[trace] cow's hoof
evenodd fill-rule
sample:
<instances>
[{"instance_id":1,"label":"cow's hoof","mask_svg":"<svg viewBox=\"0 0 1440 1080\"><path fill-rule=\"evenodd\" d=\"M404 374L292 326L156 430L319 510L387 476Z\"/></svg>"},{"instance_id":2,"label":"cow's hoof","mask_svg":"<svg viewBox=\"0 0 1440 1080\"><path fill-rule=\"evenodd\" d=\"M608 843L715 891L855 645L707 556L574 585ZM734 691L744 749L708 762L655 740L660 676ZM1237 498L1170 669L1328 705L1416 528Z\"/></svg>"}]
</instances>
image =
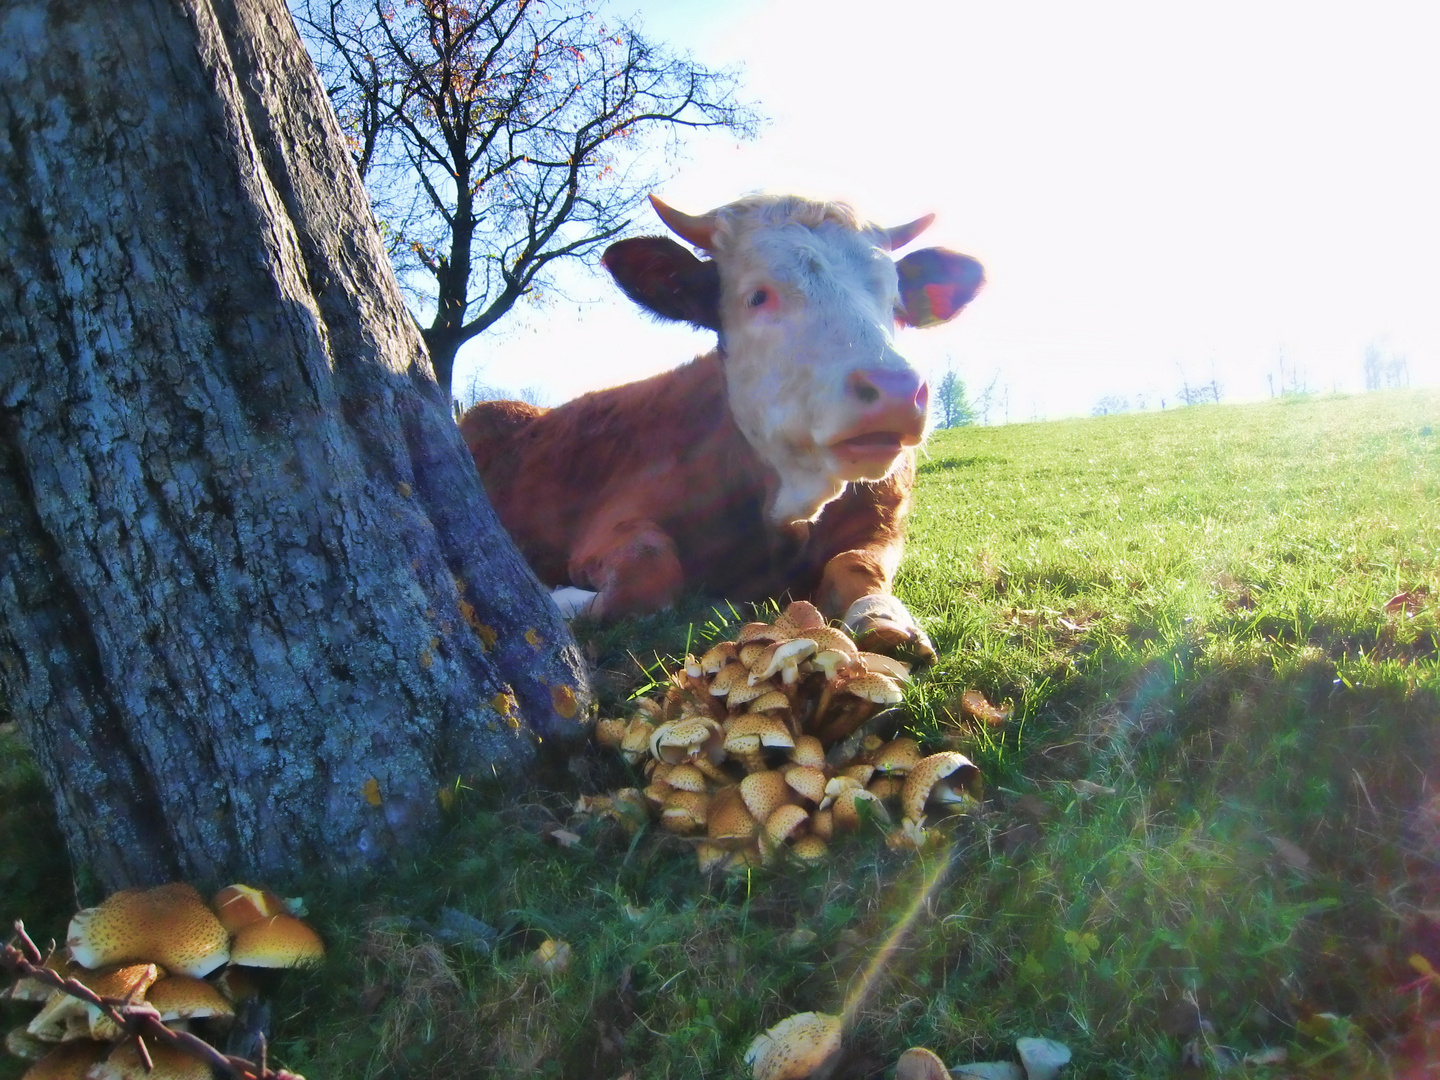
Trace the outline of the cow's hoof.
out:
<instances>
[{"instance_id":1,"label":"cow's hoof","mask_svg":"<svg viewBox=\"0 0 1440 1080\"><path fill-rule=\"evenodd\" d=\"M853 603L844 618L844 624L862 650L885 654L920 665L934 663L937 657L929 638L900 601L893 596L877 594L863 597Z\"/></svg>"},{"instance_id":2,"label":"cow's hoof","mask_svg":"<svg viewBox=\"0 0 1440 1080\"><path fill-rule=\"evenodd\" d=\"M591 612L593 603L599 593L574 587L559 587L552 590L551 599L558 609L563 619L567 621L585 617Z\"/></svg>"}]
</instances>

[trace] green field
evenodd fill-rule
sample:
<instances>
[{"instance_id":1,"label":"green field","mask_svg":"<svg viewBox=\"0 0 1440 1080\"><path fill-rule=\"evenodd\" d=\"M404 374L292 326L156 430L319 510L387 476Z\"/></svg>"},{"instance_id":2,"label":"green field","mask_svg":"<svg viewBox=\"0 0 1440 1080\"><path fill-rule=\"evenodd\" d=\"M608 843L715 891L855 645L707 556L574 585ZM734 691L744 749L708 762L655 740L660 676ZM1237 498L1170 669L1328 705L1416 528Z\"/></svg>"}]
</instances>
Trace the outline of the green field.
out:
<instances>
[{"instance_id":1,"label":"green field","mask_svg":"<svg viewBox=\"0 0 1440 1080\"><path fill-rule=\"evenodd\" d=\"M1063 1077L1227 1076L1266 1077L1398 1076L1440 1056L1440 984L1424 980L1411 958L1440 963L1440 664L1440 391L1403 391L940 432L927 445L899 592L930 630L941 659L907 694L912 733L969 754L986 776L983 812L953 819L919 856L888 851L879 827L853 835L818 869L785 864L708 882L697 874L689 846L654 829L636 836L569 815L574 795L627 782L625 767L596 751L539 790L505 797L479 792L459 801L437 849L372 882L296 883L332 948L322 971L287 975L275 1004L276 1056L310 1078L519 1076L690 1078L746 1075L739 1059L752 1037L792 1011L856 1009L839 1078L881 1075L908 1045L929 1045L949 1063L1013 1058L1016 1036L1049 1035L1076 1052ZM12 730L0 743L0 908L55 934L74 903L38 802L43 794ZM646 676L640 664L716 632L719 616L697 606L693 626L670 617L608 630L589 639L612 710ZM498 931L493 948L436 941L445 908L470 914ZM968 688L1014 707L1009 721L987 726L963 717L957 699ZM547 935L573 946L568 972L541 977L528 956ZM580 835L571 847L546 838L559 825ZM7 1027L26 1014L6 1005Z\"/></svg>"}]
</instances>

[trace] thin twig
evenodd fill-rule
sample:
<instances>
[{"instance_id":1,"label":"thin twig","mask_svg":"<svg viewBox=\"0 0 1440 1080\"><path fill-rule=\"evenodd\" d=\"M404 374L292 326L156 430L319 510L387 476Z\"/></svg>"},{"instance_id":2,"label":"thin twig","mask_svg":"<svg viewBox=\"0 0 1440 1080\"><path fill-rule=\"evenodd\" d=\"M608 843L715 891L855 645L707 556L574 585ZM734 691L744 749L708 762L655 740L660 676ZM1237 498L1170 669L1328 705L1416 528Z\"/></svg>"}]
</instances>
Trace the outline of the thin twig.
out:
<instances>
[{"instance_id":1,"label":"thin twig","mask_svg":"<svg viewBox=\"0 0 1440 1080\"><path fill-rule=\"evenodd\" d=\"M164 1024L153 1006L129 998L101 997L75 979L68 979L44 965L44 958L25 930L22 920L14 922L15 942L7 943L0 951L0 968L33 978L99 1009L129 1034L140 1038L141 1056L148 1061L149 1055L143 1040L148 1037L188 1054L238 1080L305 1080L301 1075L284 1070L271 1070L268 1066L225 1054L193 1034L172 1030Z\"/></svg>"}]
</instances>

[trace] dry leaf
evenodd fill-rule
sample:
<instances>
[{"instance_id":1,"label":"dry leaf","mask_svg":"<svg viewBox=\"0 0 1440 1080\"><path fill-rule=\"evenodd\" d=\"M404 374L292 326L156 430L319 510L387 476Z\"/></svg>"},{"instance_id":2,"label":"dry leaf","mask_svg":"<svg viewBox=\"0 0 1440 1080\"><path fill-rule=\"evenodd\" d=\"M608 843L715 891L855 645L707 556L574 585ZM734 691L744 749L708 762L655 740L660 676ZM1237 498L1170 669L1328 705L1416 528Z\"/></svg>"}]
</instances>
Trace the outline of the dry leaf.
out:
<instances>
[{"instance_id":1,"label":"dry leaf","mask_svg":"<svg viewBox=\"0 0 1440 1080\"><path fill-rule=\"evenodd\" d=\"M997 707L988 702L980 691L971 689L963 692L960 701L962 710L967 714L987 724L998 724L1008 720L1011 715L1011 710Z\"/></svg>"},{"instance_id":2,"label":"dry leaf","mask_svg":"<svg viewBox=\"0 0 1440 1080\"><path fill-rule=\"evenodd\" d=\"M569 848L579 843L582 839L580 835L565 829L556 827L548 831L547 836L562 847Z\"/></svg>"},{"instance_id":3,"label":"dry leaf","mask_svg":"<svg viewBox=\"0 0 1440 1080\"><path fill-rule=\"evenodd\" d=\"M1285 863L1295 869L1303 871L1309 869L1312 863L1311 857L1297 845L1282 837L1271 835L1267 838L1277 854Z\"/></svg>"}]
</instances>

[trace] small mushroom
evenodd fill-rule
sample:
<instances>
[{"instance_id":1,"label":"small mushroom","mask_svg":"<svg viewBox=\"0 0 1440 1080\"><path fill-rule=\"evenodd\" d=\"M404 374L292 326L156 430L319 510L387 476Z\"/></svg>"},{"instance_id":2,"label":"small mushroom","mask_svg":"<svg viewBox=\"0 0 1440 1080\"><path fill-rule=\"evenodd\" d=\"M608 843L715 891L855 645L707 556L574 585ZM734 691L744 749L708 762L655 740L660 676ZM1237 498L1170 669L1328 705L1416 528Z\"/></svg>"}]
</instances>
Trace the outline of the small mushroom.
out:
<instances>
[{"instance_id":1,"label":"small mushroom","mask_svg":"<svg viewBox=\"0 0 1440 1080\"><path fill-rule=\"evenodd\" d=\"M808 735L802 735L794 740L794 745L789 755L791 761L798 765L818 769L823 769L825 762L825 753L823 745L818 738Z\"/></svg>"},{"instance_id":2,"label":"small mushroom","mask_svg":"<svg viewBox=\"0 0 1440 1080\"><path fill-rule=\"evenodd\" d=\"M885 675L896 680L905 681L909 679L911 671L911 665L895 658L881 654L871 652L861 651L858 655L858 659L868 672Z\"/></svg>"},{"instance_id":3,"label":"small mushroom","mask_svg":"<svg viewBox=\"0 0 1440 1080\"><path fill-rule=\"evenodd\" d=\"M724 738L720 725L708 717L688 716L663 724L654 730L649 741L650 753L656 758L675 765L696 758L703 752L720 751Z\"/></svg>"},{"instance_id":4,"label":"small mushroom","mask_svg":"<svg viewBox=\"0 0 1440 1080\"><path fill-rule=\"evenodd\" d=\"M80 1080L91 1075L90 1070L110 1052L113 1044L87 1039L69 1041L56 1046L23 1074L22 1080Z\"/></svg>"},{"instance_id":5,"label":"small mushroom","mask_svg":"<svg viewBox=\"0 0 1440 1080\"><path fill-rule=\"evenodd\" d=\"M547 976L560 974L567 970L572 956L572 947L564 941L546 938L530 957L531 966L541 974Z\"/></svg>"},{"instance_id":6,"label":"small mushroom","mask_svg":"<svg viewBox=\"0 0 1440 1080\"><path fill-rule=\"evenodd\" d=\"M277 914L243 927L235 936L231 952L231 962L245 967L285 968L317 964L324 956L324 944L313 929L299 919L287 914Z\"/></svg>"},{"instance_id":7,"label":"small mushroom","mask_svg":"<svg viewBox=\"0 0 1440 1080\"><path fill-rule=\"evenodd\" d=\"M769 770L750 774L741 781L739 788L744 805L756 821L765 822L778 807L795 802L795 795L786 782L783 774L777 771Z\"/></svg>"},{"instance_id":8,"label":"small mushroom","mask_svg":"<svg viewBox=\"0 0 1440 1080\"><path fill-rule=\"evenodd\" d=\"M716 644L701 656L698 662L698 666L703 674L714 675L721 671L728 663L737 659L738 653L737 643L728 641Z\"/></svg>"},{"instance_id":9,"label":"small mushroom","mask_svg":"<svg viewBox=\"0 0 1440 1080\"><path fill-rule=\"evenodd\" d=\"M744 1063L752 1067L754 1080L804 1080L830 1062L840 1051L843 1018L836 1015L808 1012L793 1015L778 1023L754 1040L744 1056Z\"/></svg>"},{"instance_id":10,"label":"small mushroom","mask_svg":"<svg viewBox=\"0 0 1440 1080\"><path fill-rule=\"evenodd\" d=\"M189 1053L152 1039L146 1041L145 1056L141 1054L137 1041L130 1039L117 1045L103 1062L95 1066L86 1075L87 1080L210 1080L211 1072L209 1064Z\"/></svg>"},{"instance_id":11,"label":"small mushroom","mask_svg":"<svg viewBox=\"0 0 1440 1080\"><path fill-rule=\"evenodd\" d=\"M719 697L726 697L736 684L743 684L748 682L749 672L745 665L738 660L727 663L715 676L710 684L709 691L712 696Z\"/></svg>"},{"instance_id":12,"label":"small mushroom","mask_svg":"<svg viewBox=\"0 0 1440 1080\"><path fill-rule=\"evenodd\" d=\"M857 786L844 791L836 797L831 807L836 831L852 831L859 827L861 821L859 805L862 801L870 806L875 817L886 823L891 819L881 800L865 789Z\"/></svg>"},{"instance_id":13,"label":"small mushroom","mask_svg":"<svg viewBox=\"0 0 1440 1080\"><path fill-rule=\"evenodd\" d=\"M646 755L650 747L650 741L655 729L653 724L643 717L637 716L630 721L622 740L621 753L630 764L638 764Z\"/></svg>"},{"instance_id":14,"label":"small mushroom","mask_svg":"<svg viewBox=\"0 0 1440 1080\"><path fill-rule=\"evenodd\" d=\"M809 816L803 808L794 804L781 805L765 820L764 835L775 848L782 846L789 840L796 837L798 833L808 825Z\"/></svg>"},{"instance_id":15,"label":"small mushroom","mask_svg":"<svg viewBox=\"0 0 1440 1080\"><path fill-rule=\"evenodd\" d=\"M743 625L737 633L736 642L740 647L755 642L769 643L779 639L781 635L772 624L768 624L761 622L751 622Z\"/></svg>"},{"instance_id":16,"label":"small mushroom","mask_svg":"<svg viewBox=\"0 0 1440 1080\"><path fill-rule=\"evenodd\" d=\"M979 784L979 771L965 756L953 751L943 751L920 760L907 777L901 796L904 816L916 821L923 819L926 804L973 804L976 800Z\"/></svg>"},{"instance_id":17,"label":"small mushroom","mask_svg":"<svg viewBox=\"0 0 1440 1080\"><path fill-rule=\"evenodd\" d=\"M89 1035L96 1018L104 1016L100 1010L57 988L27 1027L28 1034L47 1041L58 1041ZM72 976L98 996L140 1000L144 993L163 973L153 962L74 972ZM116 1029L104 1038L118 1038L120 1030Z\"/></svg>"},{"instance_id":18,"label":"small mushroom","mask_svg":"<svg viewBox=\"0 0 1440 1080\"><path fill-rule=\"evenodd\" d=\"M828 846L825 839L815 833L798 837L791 845L791 852L797 858L806 863L816 863L824 860L828 854Z\"/></svg>"},{"instance_id":19,"label":"small mushroom","mask_svg":"<svg viewBox=\"0 0 1440 1080\"><path fill-rule=\"evenodd\" d=\"M668 831L681 835L687 835L703 828L706 824L709 806L712 799L707 794L681 790L673 790L665 801L661 811L660 825Z\"/></svg>"},{"instance_id":20,"label":"small mushroom","mask_svg":"<svg viewBox=\"0 0 1440 1080\"><path fill-rule=\"evenodd\" d=\"M210 902L222 926L232 934L247 925L269 916L289 912L283 899L268 891L241 884L233 884L218 891Z\"/></svg>"},{"instance_id":21,"label":"small mushroom","mask_svg":"<svg viewBox=\"0 0 1440 1080\"><path fill-rule=\"evenodd\" d=\"M922 758L918 741L908 737L899 737L884 744L876 751L872 763L876 772L888 774L908 774Z\"/></svg>"},{"instance_id":22,"label":"small mushroom","mask_svg":"<svg viewBox=\"0 0 1440 1080\"><path fill-rule=\"evenodd\" d=\"M702 793L708 791L708 779L704 773L692 763L681 763L669 768L662 781L671 788L681 791Z\"/></svg>"},{"instance_id":23,"label":"small mushroom","mask_svg":"<svg viewBox=\"0 0 1440 1080\"><path fill-rule=\"evenodd\" d=\"M601 719L596 721L594 732L595 741L601 746L609 749L620 750L629 722L618 718Z\"/></svg>"},{"instance_id":24,"label":"small mushroom","mask_svg":"<svg viewBox=\"0 0 1440 1080\"><path fill-rule=\"evenodd\" d=\"M775 643L767 647L751 666L747 677L750 684L755 685L779 674L784 685L793 685L798 679L800 662L816 653L816 646L813 640L801 637Z\"/></svg>"},{"instance_id":25,"label":"small mushroom","mask_svg":"<svg viewBox=\"0 0 1440 1080\"><path fill-rule=\"evenodd\" d=\"M787 785L804 799L813 804L817 804L824 800L827 781L825 775L821 769L793 764L782 770Z\"/></svg>"},{"instance_id":26,"label":"small mushroom","mask_svg":"<svg viewBox=\"0 0 1440 1080\"><path fill-rule=\"evenodd\" d=\"M713 795L708 815L707 835L710 842L723 847L732 848L751 842L759 824L747 808L738 786L723 789Z\"/></svg>"}]
</instances>

